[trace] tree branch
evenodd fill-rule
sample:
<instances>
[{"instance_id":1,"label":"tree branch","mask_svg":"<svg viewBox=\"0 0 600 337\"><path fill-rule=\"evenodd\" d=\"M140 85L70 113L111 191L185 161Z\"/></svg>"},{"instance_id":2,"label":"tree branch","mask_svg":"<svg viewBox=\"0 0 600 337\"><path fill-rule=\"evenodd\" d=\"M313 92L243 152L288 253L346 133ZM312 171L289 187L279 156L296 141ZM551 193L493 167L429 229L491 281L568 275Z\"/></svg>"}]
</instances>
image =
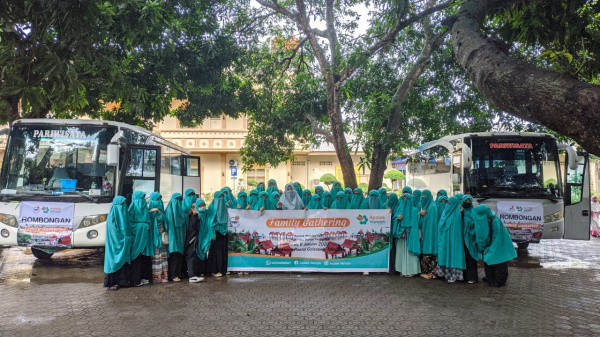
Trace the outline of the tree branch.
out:
<instances>
[{"instance_id":1,"label":"tree branch","mask_svg":"<svg viewBox=\"0 0 600 337\"><path fill-rule=\"evenodd\" d=\"M287 62L287 64L282 71L282 73L283 73L288 70L291 63L291 62L297 53L300 48L308 41L308 37L304 37L297 45L292 51L291 55L282 59L282 60L279 64L281 65Z\"/></svg>"},{"instance_id":2,"label":"tree branch","mask_svg":"<svg viewBox=\"0 0 600 337\"><path fill-rule=\"evenodd\" d=\"M323 128L316 118L312 115L305 113L304 115L306 119L310 122L313 134L324 136L326 141L333 144L334 142L333 135L330 130Z\"/></svg>"}]
</instances>

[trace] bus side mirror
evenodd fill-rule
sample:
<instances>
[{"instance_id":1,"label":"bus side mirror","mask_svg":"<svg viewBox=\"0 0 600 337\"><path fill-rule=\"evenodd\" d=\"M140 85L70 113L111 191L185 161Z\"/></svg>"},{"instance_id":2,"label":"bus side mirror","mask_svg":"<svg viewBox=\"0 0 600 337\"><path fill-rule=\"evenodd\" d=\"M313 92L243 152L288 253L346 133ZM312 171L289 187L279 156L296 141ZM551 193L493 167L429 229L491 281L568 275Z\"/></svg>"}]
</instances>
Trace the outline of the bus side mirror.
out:
<instances>
[{"instance_id":1,"label":"bus side mirror","mask_svg":"<svg viewBox=\"0 0 600 337\"><path fill-rule=\"evenodd\" d=\"M454 147L457 149L461 149L462 151L462 163L463 167L465 170L469 170L472 166L472 153L471 149L467 144L463 143L459 143Z\"/></svg>"},{"instance_id":2,"label":"bus side mirror","mask_svg":"<svg viewBox=\"0 0 600 337\"><path fill-rule=\"evenodd\" d=\"M568 165L569 169L574 170L578 169L578 156L576 150L571 146L564 144L559 144L559 149L563 149L566 151L567 155Z\"/></svg>"},{"instance_id":3,"label":"bus side mirror","mask_svg":"<svg viewBox=\"0 0 600 337\"><path fill-rule=\"evenodd\" d=\"M117 144L108 144L107 149L107 165L110 166L118 166L119 162L119 145Z\"/></svg>"}]
</instances>

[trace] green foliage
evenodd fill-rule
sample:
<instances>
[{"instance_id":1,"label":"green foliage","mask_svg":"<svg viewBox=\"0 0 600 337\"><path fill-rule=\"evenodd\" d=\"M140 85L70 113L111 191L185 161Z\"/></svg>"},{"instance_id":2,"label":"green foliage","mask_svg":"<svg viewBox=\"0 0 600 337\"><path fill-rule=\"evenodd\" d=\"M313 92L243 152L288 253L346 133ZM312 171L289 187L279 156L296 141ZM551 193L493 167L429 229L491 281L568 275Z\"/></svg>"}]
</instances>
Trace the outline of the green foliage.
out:
<instances>
[{"instance_id":1,"label":"green foliage","mask_svg":"<svg viewBox=\"0 0 600 337\"><path fill-rule=\"evenodd\" d=\"M336 180L336 176L330 173L326 173L322 175L319 180L328 186L328 187L333 184Z\"/></svg>"},{"instance_id":2,"label":"green foliage","mask_svg":"<svg viewBox=\"0 0 600 337\"><path fill-rule=\"evenodd\" d=\"M251 178L247 180L247 185L252 187L256 187L258 184L258 182L254 179Z\"/></svg>"},{"instance_id":3,"label":"green foliage","mask_svg":"<svg viewBox=\"0 0 600 337\"><path fill-rule=\"evenodd\" d=\"M85 114L91 117L121 121L148 127L152 121L157 121L169 114L173 99L187 99L188 103L182 110L193 109L197 111L220 95L228 95L227 99L231 101L231 90L227 91L228 78L222 74L239 54L227 32L228 9L224 1L141 1L133 0L103 1L99 0L79 1L42 0L38 1L0 1L0 79L3 84L0 89L4 107L0 122L10 121L20 117L15 101L22 104L22 117L45 117L49 114L63 119ZM106 102L117 103L107 108Z\"/></svg>"},{"instance_id":4,"label":"green foliage","mask_svg":"<svg viewBox=\"0 0 600 337\"><path fill-rule=\"evenodd\" d=\"M549 187L549 185L556 186L557 186L557 182L556 179L552 178L545 180L544 183L544 187Z\"/></svg>"},{"instance_id":5,"label":"green foliage","mask_svg":"<svg viewBox=\"0 0 600 337\"><path fill-rule=\"evenodd\" d=\"M417 189L426 188L427 186L427 185L422 179L416 178L412 178L407 181L407 186L410 186Z\"/></svg>"},{"instance_id":6,"label":"green foliage","mask_svg":"<svg viewBox=\"0 0 600 337\"><path fill-rule=\"evenodd\" d=\"M404 180L405 178L405 176L403 172L399 170L394 170L396 169L388 171L384 174L384 178L389 179L393 181L400 180Z\"/></svg>"},{"instance_id":7,"label":"green foliage","mask_svg":"<svg viewBox=\"0 0 600 337\"><path fill-rule=\"evenodd\" d=\"M359 183L358 185L358 189L359 188L363 191L363 195L364 194L368 193L368 184L364 183Z\"/></svg>"}]
</instances>

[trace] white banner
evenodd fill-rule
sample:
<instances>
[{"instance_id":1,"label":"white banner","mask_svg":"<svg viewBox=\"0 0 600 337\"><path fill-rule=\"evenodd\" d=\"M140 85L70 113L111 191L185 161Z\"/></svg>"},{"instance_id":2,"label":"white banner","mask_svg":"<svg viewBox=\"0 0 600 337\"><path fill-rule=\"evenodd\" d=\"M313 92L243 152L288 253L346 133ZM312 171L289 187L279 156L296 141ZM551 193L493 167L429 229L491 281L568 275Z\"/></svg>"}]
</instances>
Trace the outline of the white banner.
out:
<instances>
[{"instance_id":1,"label":"white banner","mask_svg":"<svg viewBox=\"0 0 600 337\"><path fill-rule=\"evenodd\" d=\"M20 203L19 220L19 229L17 237L19 246L34 246L71 248L71 236L73 227L74 209L74 203L45 202L41 201L24 201Z\"/></svg>"},{"instance_id":2,"label":"white banner","mask_svg":"<svg viewBox=\"0 0 600 337\"><path fill-rule=\"evenodd\" d=\"M499 201L497 204L498 216L509 230L512 238L515 242L530 241L535 241L539 242L542 234L544 217L543 214L543 205L538 202L514 201Z\"/></svg>"},{"instance_id":3,"label":"white banner","mask_svg":"<svg viewBox=\"0 0 600 337\"><path fill-rule=\"evenodd\" d=\"M330 272L388 272L389 259L390 215L389 210L296 210L286 211L278 210L265 212L229 209L229 269L233 271L307 271Z\"/></svg>"}]
</instances>

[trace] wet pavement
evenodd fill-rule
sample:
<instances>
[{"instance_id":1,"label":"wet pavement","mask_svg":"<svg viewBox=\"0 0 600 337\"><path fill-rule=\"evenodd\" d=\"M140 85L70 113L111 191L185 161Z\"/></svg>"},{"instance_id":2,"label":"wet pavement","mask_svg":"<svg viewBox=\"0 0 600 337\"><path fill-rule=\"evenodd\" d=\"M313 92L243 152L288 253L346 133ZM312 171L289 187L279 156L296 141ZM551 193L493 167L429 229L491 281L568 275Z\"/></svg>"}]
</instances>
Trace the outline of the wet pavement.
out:
<instances>
[{"instance_id":1,"label":"wet pavement","mask_svg":"<svg viewBox=\"0 0 600 337\"><path fill-rule=\"evenodd\" d=\"M527 253L510 263L508 285L503 288L492 288L484 284L445 284L439 281L387 275L268 273L255 273L244 276L232 275L223 279L211 278L200 284L176 283L146 286L110 292L102 288L102 256L99 250L72 250L55 254L51 260L36 260L31 253L21 248L2 249L0 256L0 336L221 336L386 336L397 335L440 336L600 336L600 240L586 241L547 240L538 245L531 245Z\"/></svg>"}]
</instances>

